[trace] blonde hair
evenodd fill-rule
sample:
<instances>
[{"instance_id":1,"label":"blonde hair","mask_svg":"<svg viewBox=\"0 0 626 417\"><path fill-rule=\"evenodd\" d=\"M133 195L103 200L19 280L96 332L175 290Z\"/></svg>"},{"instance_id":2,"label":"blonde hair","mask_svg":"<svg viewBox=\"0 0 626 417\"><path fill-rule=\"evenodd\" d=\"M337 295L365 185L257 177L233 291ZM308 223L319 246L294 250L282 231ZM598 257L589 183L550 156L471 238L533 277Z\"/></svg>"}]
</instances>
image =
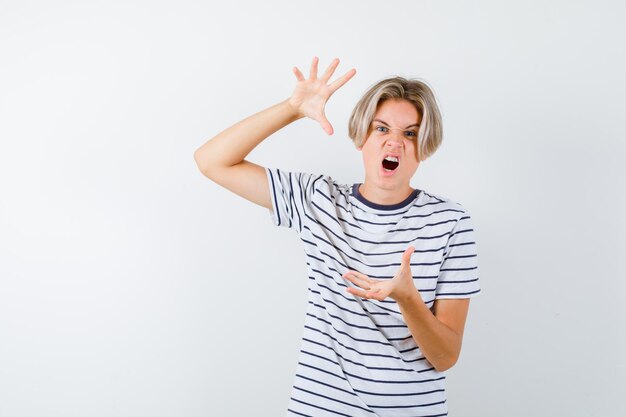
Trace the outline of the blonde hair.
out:
<instances>
[{"instance_id":1,"label":"blonde hair","mask_svg":"<svg viewBox=\"0 0 626 417\"><path fill-rule=\"evenodd\" d=\"M361 98L353 110L349 120L348 135L359 149L368 138L372 128L372 122L379 105L389 99L405 99L414 105L421 117L418 135L417 155L419 161L423 161L433 154L441 144L443 137L442 121L440 112L431 88L423 81L415 79L407 79L398 76L382 80L371 86Z\"/></svg>"}]
</instances>

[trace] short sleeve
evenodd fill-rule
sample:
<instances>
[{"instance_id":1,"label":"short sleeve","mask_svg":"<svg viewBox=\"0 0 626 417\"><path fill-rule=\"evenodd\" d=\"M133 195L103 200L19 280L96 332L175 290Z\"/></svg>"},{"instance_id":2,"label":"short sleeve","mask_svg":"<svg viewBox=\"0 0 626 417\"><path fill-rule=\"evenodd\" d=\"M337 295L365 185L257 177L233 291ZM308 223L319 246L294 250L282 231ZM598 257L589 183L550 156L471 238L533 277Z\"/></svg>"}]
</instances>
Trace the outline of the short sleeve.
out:
<instances>
[{"instance_id":1,"label":"short sleeve","mask_svg":"<svg viewBox=\"0 0 626 417\"><path fill-rule=\"evenodd\" d=\"M478 275L477 248L472 220L468 212L464 211L463 215L454 225L448 238L444 253L436 288L435 299L444 298L470 298L479 294L481 290Z\"/></svg>"},{"instance_id":2,"label":"short sleeve","mask_svg":"<svg viewBox=\"0 0 626 417\"><path fill-rule=\"evenodd\" d=\"M323 176L317 176L309 173L284 171L276 168L266 168L272 206L270 210L270 217L274 225L295 229L301 233L303 225L306 221L306 217L310 210L310 206L314 191L315 183Z\"/></svg>"}]
</instances>

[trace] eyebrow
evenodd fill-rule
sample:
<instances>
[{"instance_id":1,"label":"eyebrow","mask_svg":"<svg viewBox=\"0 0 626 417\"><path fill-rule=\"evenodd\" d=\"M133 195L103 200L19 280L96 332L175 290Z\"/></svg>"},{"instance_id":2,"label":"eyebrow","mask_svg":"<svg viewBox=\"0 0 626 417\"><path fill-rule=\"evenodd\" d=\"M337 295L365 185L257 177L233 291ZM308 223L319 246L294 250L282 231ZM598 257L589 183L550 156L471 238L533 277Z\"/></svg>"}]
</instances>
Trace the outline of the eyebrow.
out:
<instances>
[{"instance_id":1,"label":"eyebrow","mask_svg":"<svg viewBox=\"0 0 626 417\"><path fill-rule=\"evenodd\" d=\"M376 121L386 125L386 126L390 126L389 124L382 120L378 119L373 119L373 121ZM416 126L419 127L420 125L419 123L415 123L405 127L405 129Z\"/></svg>"}]
</instances>

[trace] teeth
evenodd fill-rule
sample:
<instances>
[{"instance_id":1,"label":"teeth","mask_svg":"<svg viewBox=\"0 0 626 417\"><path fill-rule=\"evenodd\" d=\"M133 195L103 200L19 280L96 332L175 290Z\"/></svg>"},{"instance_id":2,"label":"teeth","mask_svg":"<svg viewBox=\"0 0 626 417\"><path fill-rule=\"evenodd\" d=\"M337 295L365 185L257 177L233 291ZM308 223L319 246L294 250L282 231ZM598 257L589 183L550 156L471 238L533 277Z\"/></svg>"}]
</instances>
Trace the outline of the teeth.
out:
<instances>
[{"instance_id":1,"label":"teeth","mask_svg":"<svg viewBox=\"0 0 626 417\"><path fill-rule=\"evenodd\" d=\"M390 156L389 156L384 159L390 161L394 162L398 162L398 158Z\"/></svg>"}]
</instances>

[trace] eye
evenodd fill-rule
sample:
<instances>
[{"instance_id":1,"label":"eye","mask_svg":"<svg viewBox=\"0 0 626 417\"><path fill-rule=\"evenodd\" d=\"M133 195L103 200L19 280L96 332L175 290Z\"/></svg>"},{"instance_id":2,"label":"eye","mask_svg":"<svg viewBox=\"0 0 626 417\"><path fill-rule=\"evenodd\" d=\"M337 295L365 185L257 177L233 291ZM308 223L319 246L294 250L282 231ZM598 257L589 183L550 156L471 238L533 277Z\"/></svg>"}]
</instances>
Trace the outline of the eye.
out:
<instances>
[{"instance_id":1,"label":"eye","mask_svg":"<svg viewBox=\"0 0 626 417\"><path fill-rule=\"evenodd\" d=\"M380 132L385 132L388 130L378 130L381 129L387 129L387 127L381 126L376 126L375 129Z\"/></svg>"},{"instance_id":2,"label":"eye","mask_svg":"<svg viewBox=\"0 0 626 417\"><path fill-rule=\"evenodd\" d=\"M413 137L417 136L416 133L417 132L412 131L408 131L404 133L408 134L406 135L409 136Z\"/></svg>"}]
</instances>

